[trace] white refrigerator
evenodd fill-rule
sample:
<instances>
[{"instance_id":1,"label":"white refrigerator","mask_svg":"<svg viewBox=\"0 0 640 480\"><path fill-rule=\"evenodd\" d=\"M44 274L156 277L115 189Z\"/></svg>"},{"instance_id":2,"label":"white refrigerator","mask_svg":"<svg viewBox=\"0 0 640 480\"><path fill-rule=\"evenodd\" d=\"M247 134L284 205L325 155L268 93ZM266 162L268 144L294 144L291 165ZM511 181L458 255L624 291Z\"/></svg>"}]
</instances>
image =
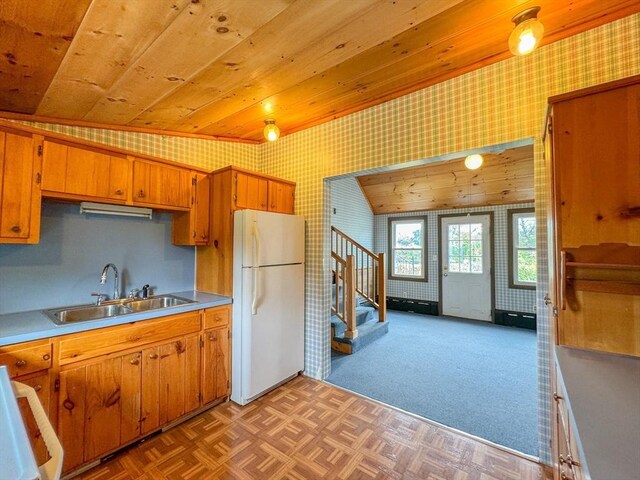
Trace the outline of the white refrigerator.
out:
<instances>
[{"instance_id":1,"label":"white refrigerator","mask_svg":"<svg viewBox=\"0 0 640 480\"><path fill-rule=\"evenodd\" d=\"M234 215L233 275L232 370L232 385L231 400L243 406L296 375L304 369L304 266L305 256L304 217L251 210L238 210Z\"/></svg>"}]
</instances>

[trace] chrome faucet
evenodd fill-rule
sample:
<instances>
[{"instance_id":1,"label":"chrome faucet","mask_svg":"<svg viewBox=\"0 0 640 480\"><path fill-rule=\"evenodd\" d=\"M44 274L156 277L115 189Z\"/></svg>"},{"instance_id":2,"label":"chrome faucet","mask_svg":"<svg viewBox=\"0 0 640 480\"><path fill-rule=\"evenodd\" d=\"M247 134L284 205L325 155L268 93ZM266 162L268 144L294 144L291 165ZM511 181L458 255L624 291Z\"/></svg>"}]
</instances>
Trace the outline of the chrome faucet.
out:
<instances>
[{"instance_id":1,"label":"chrome faucet","mask_svg":"<svg viewBox=\"0 0 640 480\"><path fill-rule=\"evenodd\" d=\"M106 284L108 270L111 266L114 272L114 290L113 299L115 300L120 298L119 285L119 275L117 267L113 263L109 263L104 266L102 271L100 284Z\"/></svg>"}]
</instances>

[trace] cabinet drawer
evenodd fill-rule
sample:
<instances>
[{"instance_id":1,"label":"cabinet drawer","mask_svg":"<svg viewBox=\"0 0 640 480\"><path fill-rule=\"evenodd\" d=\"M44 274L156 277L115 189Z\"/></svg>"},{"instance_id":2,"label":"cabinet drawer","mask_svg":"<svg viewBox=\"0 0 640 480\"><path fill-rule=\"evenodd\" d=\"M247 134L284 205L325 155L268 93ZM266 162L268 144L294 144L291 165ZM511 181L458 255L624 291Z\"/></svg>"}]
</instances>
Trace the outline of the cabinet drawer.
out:
<instances>
[{"instance_id":1,"label":"cabinet drawer","mask_svg":"<svg viewBox=\"0 0 640 480\"><path fill-rule=\"evenodd\" d=\"M141 322L127 326L121 325L95 331L66 336L60 341L58 351L60 365L65 365L74 362L87 359L101 355L114 353L123 350L196 332L200 331L200 310Z\"/></svg>"},{"instance_id":2,"label":"cabinet drawer","mask_svg":"<svg viewBox=\"0 0 640 480\"><path fill-rule=\"evenodd\" d=\"M207 309L204 312L204 329L206 329L223 326L228 326L230 318L230 306L222 306L224 307L219 307Z\"/></svg>"},{"instance_id":3,"label":"cabinet drawer","mask_svg":"<svg viewBox=\"0 0 640 480\"><path fill-rule=\"evenodd\" d=\"M25 348L15 347L8 347L0 348L0 364L7 367L11 378L20 376L47 369L51 367L51 345L48 343Z\"/></svg>"}]
</instances>

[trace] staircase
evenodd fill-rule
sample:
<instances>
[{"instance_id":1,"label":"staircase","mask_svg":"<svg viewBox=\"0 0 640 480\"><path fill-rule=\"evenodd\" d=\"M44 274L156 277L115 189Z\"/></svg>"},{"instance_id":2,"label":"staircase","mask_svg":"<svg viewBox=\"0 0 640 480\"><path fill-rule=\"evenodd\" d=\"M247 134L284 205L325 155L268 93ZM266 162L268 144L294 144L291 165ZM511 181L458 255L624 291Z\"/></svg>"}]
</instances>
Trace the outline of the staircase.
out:
<instances>
[{"instance_id":1,"label":"staircase","mask_svg":"<svg viewBox=\"0 0 640 480\"><path fill-rule=\"evenodd\" d=\"M386 320L386 281L384 257L383 252L376 255L336 228L331 227L331 264L334 282L331 309L331 345L333 350L350 355L388 332L388 324Z\"/></svg>"}]
</instances>

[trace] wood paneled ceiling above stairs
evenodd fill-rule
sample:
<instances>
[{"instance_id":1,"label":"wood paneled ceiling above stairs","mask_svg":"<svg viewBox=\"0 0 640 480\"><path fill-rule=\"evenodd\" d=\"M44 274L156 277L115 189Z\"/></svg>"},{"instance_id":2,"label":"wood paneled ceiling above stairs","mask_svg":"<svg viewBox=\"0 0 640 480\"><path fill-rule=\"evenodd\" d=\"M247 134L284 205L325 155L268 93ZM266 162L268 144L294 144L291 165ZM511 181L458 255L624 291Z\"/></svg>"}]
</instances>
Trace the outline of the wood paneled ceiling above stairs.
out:
<instances>
[{"instance_id":1,"label":"wood paneled ceiling above stairs","mask_svg":"<svg viewBox=\"0 0 640 480\"><path fill-rule=\"evenodd\" d=\"M468 170L464 164L465 157L425 165L360 176L356 178L375 215L384 214L488 206L530 202L534 202L534 174L533 145L507 149L500 152L483 154L484 160L483 164L478 170Z\"/></svg>"},{"instance_id":2,"label":"wood paneled ceiling above stairs","mask_svg":"<svg viewBox=\"0 0 640 480\"><path fill-rule=\"evenodd\" d=\"M1 0L0 5L0 110L16 113L14 119L60 119L65 122L92 126L98 124L153 131L179 132L262 142L263 119L275 118L284 135L357 111L509 57L507 43L513 15L534 4L542 7L539 17L546 27L545 44L640 11L638 0L351 0L39 0Z\"/></svg>"}]
</instances>

